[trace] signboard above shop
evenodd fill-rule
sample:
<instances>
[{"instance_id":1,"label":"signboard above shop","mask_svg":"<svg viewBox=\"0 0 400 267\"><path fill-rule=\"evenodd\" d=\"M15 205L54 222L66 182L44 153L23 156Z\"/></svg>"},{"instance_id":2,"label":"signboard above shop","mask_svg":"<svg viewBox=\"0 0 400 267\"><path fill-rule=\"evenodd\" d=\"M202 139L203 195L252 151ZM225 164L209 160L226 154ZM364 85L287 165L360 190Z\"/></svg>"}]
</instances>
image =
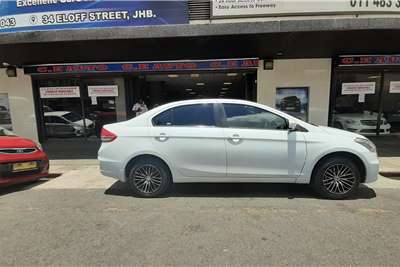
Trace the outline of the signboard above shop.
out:
<instances>
[{"instance_id":1,"label":"signboard above shop","mask_svg":"<svg viewBox=\"0 0 400 267\"><path fill-rule=\"evenodd\" d=\"M338 66L376 66L383 65L381 66L388 65L400 65L400 55L352 55L348 56L340 56L338 60Z\"/></svg>"},{"instance_id":2,"label":"signboard above shop","mask_svg":"<svg viewBox=\"0 0 400 267\"><path fill-rule=\"evenodd\" d=\"M127 62L105 63L93 63L71 64L39 65L29 66L25 66L24 69L25 74L35 75L40 74L66 74L89 73L119 73L142 72L163 72L180 71L203 70L241 69L258 68L259 60L256 58L247 58L243 59L200 60L190 61L186 60L180 61L141 62Z\"/></svg>"},{"instance_id":3,"label":"signboard above shop","mask_svg":"<svg viewBox=\"0 0 400 267\"><path fill-rule=\"evenodd\" d=\"M283 16L288 15L292 16L305 15L344 14L375 13L400 13L400 1L394 0L213 0L212 5L212 18L242 17L273 16Z\"/></svg>"},{"instance_id":4,"label":"signboard above shop","mask_svg":"<svg viewBox=\"0 0 400 267\"><path fill-rule=\"evenodd\" d=\"M115 27L113 26L137 26L150 25L173 24L184 24L188 23L188 6L187 1L177 0L154 1L134 0L127 1L115 0L0 0L0 32L8 32L63 29L82 28Z\"/></svg>"}]
</instances>

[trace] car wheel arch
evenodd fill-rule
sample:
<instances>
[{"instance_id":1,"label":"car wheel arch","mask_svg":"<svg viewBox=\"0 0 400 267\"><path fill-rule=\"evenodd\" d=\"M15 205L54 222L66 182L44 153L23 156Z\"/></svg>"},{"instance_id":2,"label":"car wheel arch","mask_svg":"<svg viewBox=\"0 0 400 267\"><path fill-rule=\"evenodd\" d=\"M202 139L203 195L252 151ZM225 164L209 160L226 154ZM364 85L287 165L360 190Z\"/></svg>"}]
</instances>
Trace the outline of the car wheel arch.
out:
<instances>
[{"instance_id":1,"label":"car wheel arch","mask_svg":"<svg viewBox=\"0 0 400 267\"><path fill-rule=\"evenodd\" d=\"M173 173L170 166L165 160L158 156L153 154L145 153L146 154L142 154L136 155L129 160L125 166L124 172L125 180L127 176L128 177L130 169L138 160L145 158L150 158L158 160L162 162L167 168L171 176L171 177L173 181Z\"/></svg>"},{"instance_id":2,"label":"car wheel arch","mask_svg":"<svg viewBox=\"0 0 400 267\"><path fill-rule=\"evenodd\" d=\"M366 179L366 168L365 164L361 158L357 155L354 153L346 151L334 151L336 152L331 152L325 155L324 155L317 160L312 169L310 183L311 183L315 173L319 165L323 163L326 160L330 158L337 157L341 157L348 158L354 162L358 167L360 171L361 175L361 178L360 183L364 183Z\"/></svg>"}]
</instances>

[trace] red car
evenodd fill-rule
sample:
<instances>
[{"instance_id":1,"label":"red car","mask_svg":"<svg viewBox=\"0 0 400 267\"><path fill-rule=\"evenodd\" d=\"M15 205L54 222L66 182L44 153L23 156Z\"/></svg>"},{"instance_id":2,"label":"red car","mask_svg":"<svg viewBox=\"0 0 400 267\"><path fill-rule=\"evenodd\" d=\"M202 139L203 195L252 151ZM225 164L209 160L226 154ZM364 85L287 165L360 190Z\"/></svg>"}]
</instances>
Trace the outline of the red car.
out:
<instances>
[{"instance_id":1,"label":"red car","mask_svg":"<svg viewBox=\"0 0 400 267\"><path fill-rule=\"evenodd\" d=\"M16 136L12 132L0 127L0 187L3 187L15 184L39 180L39 179L48 175L49 167L49 161L47 155L38 147L36 143L28 139Z\"/></svg>"}]
</instances>

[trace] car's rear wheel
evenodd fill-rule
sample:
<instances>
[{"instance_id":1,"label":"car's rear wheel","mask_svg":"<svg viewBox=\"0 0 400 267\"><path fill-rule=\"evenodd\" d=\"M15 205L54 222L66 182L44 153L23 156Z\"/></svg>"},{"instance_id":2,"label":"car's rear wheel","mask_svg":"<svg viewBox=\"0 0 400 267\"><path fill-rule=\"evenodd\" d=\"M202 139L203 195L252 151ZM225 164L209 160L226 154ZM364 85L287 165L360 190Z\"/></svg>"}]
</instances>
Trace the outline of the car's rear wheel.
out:
<instances>
[{"instance_id":1,"label":"car's rear wheel","mask_svg":"<svg viewBox=\"0 0 400 267\"><path fill-rule=\"evenodd\" d=\"M361 178L361 174L358 166L350 158L342 157L332 157L327 159L326 159L317 166L312 178L312 185L315 191L319 193L323 197L331 199L344 199L348 197L358 188Z\"/></svg>"},{"instance_id":2,"label":"car's rear wheel","mask_svg":"<svg viewBox=\"0 0 400 267\"><path fill-rule=\"evenodd\" d=\"M128 183L133 192L136 196L145 197L157 197L162 195L166 193L170 187L172 183L172 179L171 174L168 167L164 162L155 158L149 157L145 157L136 161L135 161L130 169L128 177Z\"/></svg>"}]
</instances>

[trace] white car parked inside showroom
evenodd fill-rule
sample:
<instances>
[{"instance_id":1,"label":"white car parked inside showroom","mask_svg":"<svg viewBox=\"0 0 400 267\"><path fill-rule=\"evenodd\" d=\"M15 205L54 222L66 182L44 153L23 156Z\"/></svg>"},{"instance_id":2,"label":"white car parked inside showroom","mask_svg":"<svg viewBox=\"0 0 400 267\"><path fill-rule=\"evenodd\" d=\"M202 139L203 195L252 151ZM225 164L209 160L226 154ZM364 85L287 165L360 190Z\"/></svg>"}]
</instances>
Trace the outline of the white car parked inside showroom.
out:
<instances>
[{"instance_id":1,"label":"white car parked inside showroom","mask_svg":"<svg viewBox=\"0 0 400 267\"><path fill-rule=\"evenodd\" d=\"M215 182L288 183L311 184L316 191L325 197L333 199L343 199L352 194L360 183L370 183L377 179L379 166L375 145L364 136L333 128L312 125L272 108L249 101L220 99L204 99L170 103L153 109L131 120L104 126L101 136L103 142L98 154L101 172L107 176L113 177L127 183L138 197L156 197L167 192L172 183Z\"/></svg>"},{"instance_id":2,"label":"white car parked inside showroom","mask_svg":"<svg viewBox=\"0 0 400 267\"><path fill-rule=\"evenodd\" d=\"M376 135L377 119L379 113L369 111L365 111L362 113L346 113L334 114L333 117L334 123L334 127L337 128L353 132L367 136ZM380 129L379 131L380 135L386 135L390 134L391 125L387 122L386 118L382 116L381 119Z\"/></svg>"}]
</instances>

